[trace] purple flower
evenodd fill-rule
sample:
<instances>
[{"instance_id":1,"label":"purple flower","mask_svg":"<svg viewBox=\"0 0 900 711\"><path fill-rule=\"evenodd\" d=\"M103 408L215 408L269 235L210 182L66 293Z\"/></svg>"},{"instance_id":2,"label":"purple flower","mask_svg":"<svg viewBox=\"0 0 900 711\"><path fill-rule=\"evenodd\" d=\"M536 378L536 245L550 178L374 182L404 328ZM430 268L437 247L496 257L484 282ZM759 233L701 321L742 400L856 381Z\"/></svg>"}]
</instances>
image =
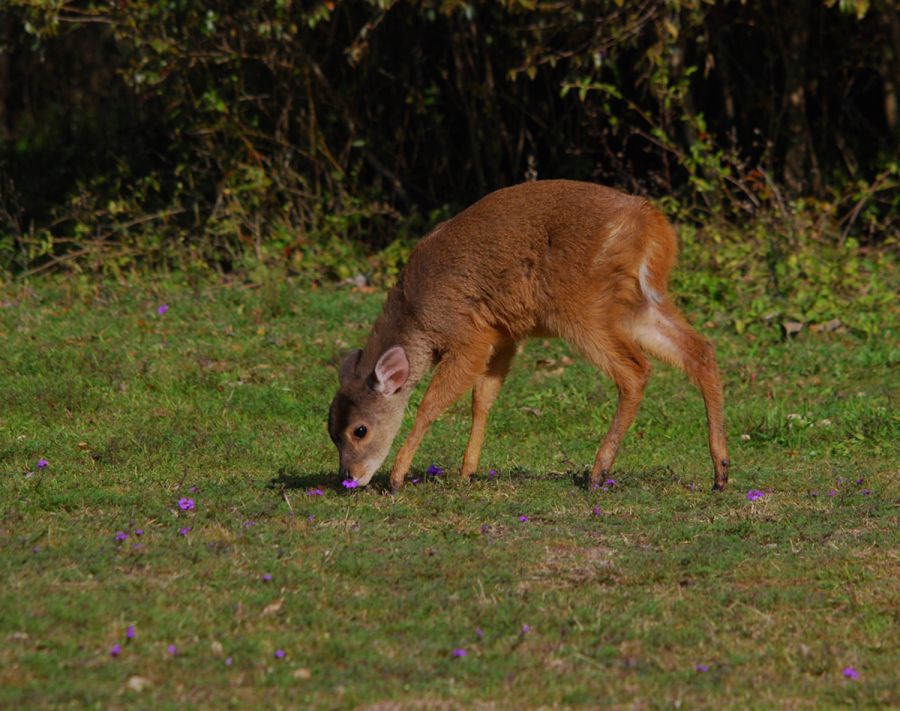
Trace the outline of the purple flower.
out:
<instances>
[{"instance_id":1,"label":"purple flower","mask_svg":"<svg viewBox=\"0 0 900 711\"><path fill-rule=\"evenodd\" d=\"M37 463L36 465L38 469L42 470L48 466L49 462L44 458L40 458Z\"/></svg>"},{"instance_id":2,"label":"purple flower","mask_svg":"<svg viewBox=\"0 0 900 711\"><path fill-rule=\"evenodd\" d=\"M117 643L112 646L109 653L111 657L118 657L121 653L122 649L121 645Z\"/></svg>"},{"instance_id":3,"label":"purple flower","mask_svg":"<svg viewBox=\"0 0 900 711\"><path fill-rule=\"evenodd\" d=\"M352 489L357 488L358 484L354 479L347 479L342 482L343 486L348 489Z\"/></svg>"},{"instance_id":4,"label":"purple flower","mask_svg":"<svg viewBox=\"0 0 900 711\"><path fill-rule=\"evenodd\" d=\"M187 536L188 534L192 529L190 526L186 527L179 528L179 534L183 536Z\"/></svg>"},{"instance_id":5,"label":"purple flower","mask_svg":"<svg viewBox=\"0 0 900 711\"><path fill-rule=\"evenodd\" d=\"M527 522L530 520L528 516L526 515L520 515L517 519L521 522Z\"/></svg>"},{"instance_id":6,"label":"purple flower","mask_svg":"<svg viewBox=\"0 0 900 711\"><path fill-rule=\"evenodd\" d=\"M497 475L497 471L494 469L490 469L488 473L490 477L494 477Z\"/></svg>"},{"instance_id":7,"label":"purple flower","mask_svg":"<svg viewBox=\"0 0 900 711\"><path fill-rule=\"evenodd\" d=\"M252 520L248 520L243 522L243 524L242 524L244 528L249 528L257 525L257 522Z\"/></svg>"},{"instance_id":8,"label":"purple flower","mask_svg":"<svg viewBox=\"0 0 900 711\"><path fill-rule=\"evenodd\" d=\"M121 542L125 540L129 537L127 533L123 531L118 531L115 535L115 541L117 542Z\"/></svg>"},{"instance_id":9,"label":"purple flower","mask_svg":"<svg viewBox=\"0 0 900 711\"><path fill-rule=\"evenodd\" d=\"M307 491L307 495L310 496L323 496L324 492L319 488L315 488Z\"/></svg>"},{"instance_id":10,"label":"purple flower","mask_svg":"<svg viewBox=\"0 0 900 711\"><path fill-rule=\"evenodd\" d=\"M135 626L132 625L127 627L126 632L126 638L130 640L135 638Z\"/></svg>"},{"instance_id":11,"label":"purple flower","mask_svg":"<svg viewBox=\"0 0 900 711\"><path fill-rule=\"evenodd\" d=\"M199 487L195 485L191 486L188 490L189 493L198 493L199 491Z\"/></svg>"},{"instance_id":12,"label":"purple flower","mask_svg":"<svg viewBox=\"0 0 900 711\"><path fill-rule=\"evenodd\" d=\"M309 515L308 517L307 515L307 521L310 522L314 521L315 517L313 515Z\"/></svg>"},{"instance_id":13,"label":"purple flower","mask_svg":"<svg viewBox=\"0 0 900 711\"><path fill-rule=\"evenodd\" d=\"M708 664L699 663L695 665L695 671L702 673L708 672L710 668Z\"/></svg>"},{"instance_id":14,"label":"purple flower","mask_svg":"<svg viewBox=\"0 0 900 711\"><path fill-rule=\"evenodd\" d=\"M184 497L178 501L178 505L181 510L195 510L195 502L193 498Z\"/></svg>"},{"instance_id":15,"label":"purple flower","mask_svg":"<svg viewBox=\"0 0 900 711\"><path fill-rule=\"evenodd\" d=\"M272 574L267 573L262 575L262 581L265 582L271 582L273 578Z\"/></svg>"},{"instance_id":16,"label":"purple flower","mask_svg":"<svg viewBox=\"0 0 900 711\"><path fill-rule=\"evenodd\" d=\"M441 476L444 472L443 468L433 464L428 467L426 474L433 476Z\"/></svg>"},{"instance_id":17,"label":"purple flower","mask_svg":"<svg viewBox=\"0 0 900 711\"><path fill-rule=\"evenodd\" d=\"M849 667L844 668L842 672L844 677L853 680L858 680L860 675L856 669L851 666L847 666Z\"/></svg>"},{"instance_id":18,"label":"purple flower","mask_svg":"<svg viewBox=\"0 0 900 711\"><path fill-rule=\"evenodd\" d=\"M480 640L483 639L484 633L482 629L483 628L478 627L477 626L475 630L476 638Z\"/></svg>"},{"instance_id":19,"label":"purple flower","mask_svg":"<svg viewBox=\"0 0 900 711\"><path fill-rule=\"evenodd\" d=\"M531 628L529 624L523 624L522 629L522 634L526 634L530 632Z\"/></svg>"},{"instance_id":20,"label":"purple flower","mask_svg":"<svg viewBox=\"0 0 900 711\"><path fill-rule=\"evenodd\" d=\"M142 529L136 529L133 533L137 536L142 536L144 532L144 530Z\"/></svg>"},{"instance_id":21,"label":"purple flower","mask_svg":"<svg viewBox=\"0 0 900 711\"><path fill-rule=\"evenodd\" d=\"M172 656L173 656L177 655L178 649L177 651L177 646L174 644L169 644L167 647L167 653Z\"/></svg>"},{"instance_id":22,"label":"purple flower","mask_svg":"<svg viewBox=\"0 0 900 711\"><path fill-rule=\"evenodd\" d=\"M233 663L233 657L229 656L225 659L225 665L230 667Z\"/></svg>"},{"instance_id":23,"label":"purple flower","mask_svg":"<svg viewBox=\"0 0 900 711\"><path fill-rule=\"evenodd\" d=\"M601 511L600 507L595 505L592 510L592 515L594 516L598 516L602 515L602 511Z\"/></svg>"},{"instance_id":24,"label":"purple flower","mask_svg":"<svg viewBox=\"0 0 900 711\"><path fill-rule=\"evenodd\" d=\"M274 654L274 655L276 659L281 659L285 657L285 651L281 649L277 649Z\"/></svg>"},{"instance_id":25,"label":"purple flower","mask_svg":"<svg viewBox=\"0 0 900 711\"><path fill-rule=\"evenodd\" d=\"M829 497L833 497L837 494L836 490L832 489L831 489L828 494Z\"/></svg>"},{"instance_id":26,"label":"purple flower","mask_svg":"<svg viewBox=\"0 0 900 711\"><path fill-rule=\"evenodd\" d=\"M609 488L616 486L616 480L612 479L607 479L603 484L604 487L611 487Z\"/></svg>"},{"instance_id":27,"label":"purple flower","mask_svg":"<svg viewBox=\"0 0 900 711\"><path fill-rule=\"evenodd\" d=\"M862 495L866 495L867 496L872 494L872 490L865 488L860 491L860 492Z\"/></svg>"},{"instance_id":28,"label":"purple flower","mask_svg":"<svg viewBox=\"0 0 900 711\"><path fill-rule=\"evenodd\" d=\"M864 479L863 478L859 478L856 481L856 483L857 485L861 485L863 483Z\"/></svg>"},{"instance_id":29,"label":"purple flower","mask_svg":"<svg viewBox=\"0 0 900 711\"><path fill-rule=\"evenodd\" d=\"M414 478L410 481L413 485L417 485L419 482L420 481L419 478Z\"/></svg>"},{"instance_id":30,"label":"purple flower","mask_svg":"<svg viewBox=\"0 0 900 711\"><path fill-rule=\"evenodd\" d=\"M157 313L160 315L164 315L169 309L169 308L168 304L161 304L157 309Z\"/></svg>"},{"instance_id":31,"label":"purple flower","mask_svg":"<svg viewBox=\"0 0 900 711\"><path fill-rule=\"evenodd\" d=\"M459 658L467 656L467 651L463 648L457 648L452 651L451 655L455 658Z\"/></svg>"},{"instance_id":32,"label":"purple flower","mask_svg":"<svg viewBox=\"0 0 900 711\"><path fill-rule=\"evenodd\" d=\"M763 498L765 494L761 491L756 489L751 489L747 492L746 499L749 501L755 501Z\"/></svg>"}]
</instances>

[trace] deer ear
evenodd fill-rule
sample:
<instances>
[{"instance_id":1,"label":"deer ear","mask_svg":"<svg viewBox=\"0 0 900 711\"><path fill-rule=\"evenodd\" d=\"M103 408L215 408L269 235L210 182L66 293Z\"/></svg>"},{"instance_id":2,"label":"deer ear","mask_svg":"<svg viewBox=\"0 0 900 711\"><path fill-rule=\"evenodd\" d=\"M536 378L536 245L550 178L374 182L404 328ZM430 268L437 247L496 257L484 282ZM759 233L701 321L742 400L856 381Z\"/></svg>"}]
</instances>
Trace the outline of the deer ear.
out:
<instances>
[{"instance_id":1,"label":"deer ear","mask_svg":"<svg viewBox=\"0 0 900 711\"><path fill-rule=\"evenodd\" d=\"M354 373L359 363L363 351L359 349L348 354L343 361L340 367L339 374L339 381L342 386Z\"/></svg>"},{"instance_id":2,"label":"deer ear","mask_svg":"<svg viewBox=\"0 0 900 711\"><path fill-rule=\"evenodd\" d=\"M404 349L400 346L394 346L383 353L377 363L374 370L375 390L386 395L393 395L407 382L410 372L410 364Z\"/></svg>"}]
</instances>

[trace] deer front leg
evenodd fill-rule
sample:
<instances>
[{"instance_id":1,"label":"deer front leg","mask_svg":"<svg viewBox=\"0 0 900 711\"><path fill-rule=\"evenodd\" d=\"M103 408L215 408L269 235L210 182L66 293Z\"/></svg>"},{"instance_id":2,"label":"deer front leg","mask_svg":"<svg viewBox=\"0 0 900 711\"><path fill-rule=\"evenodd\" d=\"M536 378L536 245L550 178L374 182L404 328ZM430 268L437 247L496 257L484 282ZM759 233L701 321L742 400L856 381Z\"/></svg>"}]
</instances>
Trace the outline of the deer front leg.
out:
<instances>
[{"instance_id":1,"label":"deer front leg","mask_svg":"<svg viewBox=\"0 0 900 711\"><path fill-rule=\"evenodd\" d=\"M402 487L416 451L429 427L447 407L473 386L485 371L491 350L491 343L474 341L467 344L465 349L447 353L438 365L431 381L417 411L415 421L412 429L397 455L391 471L390 482L392 490L397 491Z\"/></svg>"},{"instance_id":2,"label":"deer front leg","mask_svg":"<svg viewBox=\"0 0 900 711\"><path fill-rule=\"evenodd\" d=\"M484 375L476 382L473 389L472 406L472 425L461 471L462 478L468 481L477 470L489 412L509 371L516 349L515 343L509 342L496 347Z\"/></svg>"}]
</instances>

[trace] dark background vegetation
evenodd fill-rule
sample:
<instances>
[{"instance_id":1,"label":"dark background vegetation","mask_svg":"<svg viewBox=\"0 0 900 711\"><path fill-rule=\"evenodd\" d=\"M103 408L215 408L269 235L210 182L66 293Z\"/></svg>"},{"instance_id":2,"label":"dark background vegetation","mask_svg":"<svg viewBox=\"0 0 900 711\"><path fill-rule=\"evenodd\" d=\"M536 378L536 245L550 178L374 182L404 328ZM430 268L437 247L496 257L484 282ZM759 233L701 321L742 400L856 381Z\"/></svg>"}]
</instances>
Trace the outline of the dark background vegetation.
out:
<instances>
[{"instance_id":1,"label":"dark background vegetation","mask_svg":"<svg viewBox=\"0 0 900 711\"><path fill-rule=\"evenodd\" d=\"M900 162L900 17L895 0L750 0L434 2L353 1L349 2L194 2L190 0L6 0L0 4L0 269L21 275L61 267L116 272L139 265L203 266L228 271L250 259L285 260L292 270L310 269L325 277L394 273L410 239L490 190L535 177L588 179L649 195L680 222L703 226L699 240L711 245L729 225L738 239L757 241L777 282L775 263L807 247L886 252L897 246Z\"/></svg>"}]
</instances>

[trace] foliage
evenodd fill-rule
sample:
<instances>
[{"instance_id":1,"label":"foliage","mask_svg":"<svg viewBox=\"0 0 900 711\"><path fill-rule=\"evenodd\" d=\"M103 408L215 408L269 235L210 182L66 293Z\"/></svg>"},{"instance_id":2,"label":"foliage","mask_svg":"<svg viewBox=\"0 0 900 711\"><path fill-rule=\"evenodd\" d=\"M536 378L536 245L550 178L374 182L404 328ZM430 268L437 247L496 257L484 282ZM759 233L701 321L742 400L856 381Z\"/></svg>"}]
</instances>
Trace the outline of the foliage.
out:
<instances>
[{"instance_id":1,"label":"foliage","mask_svg":"<svg viewBox=\"0 0 900 711\"><path fill-rule=\"evenodd\" d=\"M208 265L227 271L246 260L279 259L335 277L366 267L359 261L399 239L403 243L489 190L534 176L592 179L665 199L675 215L693 222L721 219L740 224L793 217L797 201L823 206L831 237L875 247L895 237L900 206L896 158L900 149L898 16L893 0L767 4L720 0L468 3L456 0L236 3L135 0L12 0L0 8L0 267L23 274L64 265L115 272L159 264ZM804 220L786 227L798 235Z\"/></svg>"}]
</instances>

